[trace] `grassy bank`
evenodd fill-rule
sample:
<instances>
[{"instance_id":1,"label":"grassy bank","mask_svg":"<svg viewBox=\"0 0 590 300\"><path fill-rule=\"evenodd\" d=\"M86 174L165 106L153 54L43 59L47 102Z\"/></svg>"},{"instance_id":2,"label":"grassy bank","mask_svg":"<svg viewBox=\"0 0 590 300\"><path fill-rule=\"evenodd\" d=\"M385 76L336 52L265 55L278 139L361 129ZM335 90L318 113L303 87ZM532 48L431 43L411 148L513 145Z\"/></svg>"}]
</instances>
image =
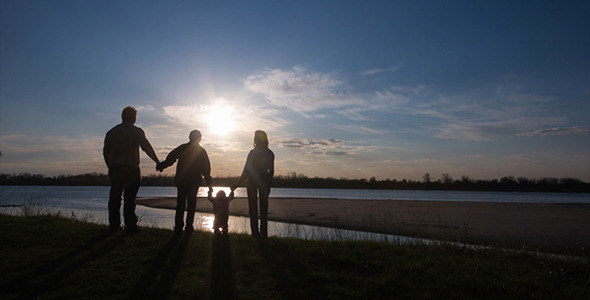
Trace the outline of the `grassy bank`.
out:
<instances>
[{"instance_id":1,"label":"grassy bank","mask_svg":"<svg viewBox=\"0 0 590 300\"><path fill-rule=\"evenodd\" d=\"M494 299L590 299L590 262L541 257L526 253L484 249L475 250L446 245L403 245L353 241L347 242L309 241L281 238L271 238L260 242L247 235L230 234L228 238L219 238L210 233L198 231L191 235L176 236L169 230L146 228L134 235L127 235L123 232L109 233L106 226L49 216L19 217L0 215L0 299L58 298L79 299L178 299L182 298L201 299L359 299L489 298Z\"/></svg>"}]
</instances>

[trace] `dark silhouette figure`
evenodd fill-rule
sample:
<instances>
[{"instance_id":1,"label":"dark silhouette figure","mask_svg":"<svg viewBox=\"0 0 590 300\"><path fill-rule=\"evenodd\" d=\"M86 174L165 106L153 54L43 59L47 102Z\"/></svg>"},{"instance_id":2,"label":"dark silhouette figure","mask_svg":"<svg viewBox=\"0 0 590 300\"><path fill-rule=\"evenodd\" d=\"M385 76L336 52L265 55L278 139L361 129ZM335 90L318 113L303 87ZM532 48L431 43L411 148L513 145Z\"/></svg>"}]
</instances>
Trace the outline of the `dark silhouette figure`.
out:
<instances>
[{"instance_id":1,"label":"dark silhouette figure","mask_svg":"<svg viewBox=\"0 0 590 300\"><path fill-rule=\"evenodd\" d=\"M213 212L215 217L214 222L214 234L228 234L229 203L233 200L234 196L233 190L227 197L224 191L219 191L214 198L212 195L212 190L209 190L208 195L208 200L212 203L213 207Z\"/></svg>"},{"instance_id":2,"label":"dark silhouette figure","mask_svg":"<svg viewBox=\"0 0 590 300\"><path fill-rule=\"evenodd\" d=\"M202 138L200 131L194 130L189 133L189 142L181 145L170 152L165 160L158 164L157 168L158 172L172 165L178 160L174 182L177 187L177 202L175 218L175 233L181 233L184 226L186 232L191 232L194 230L193 225L196 208L197 195L198 189L201 185L204 176L206 182L210 189L212 184L210 161L206 150L199 145ZM186 226L183 221L183 217L186 208Z\"/></svg>"},{"instance_id":3,"label":"dark silhouette figure","mask_svg":"<svg viewBox=\"0 0 590 300\"><path fill-rule=\"evenodd\" d=\"M135 202L136 196L140 187L141 180L139 147L158 165L159 160L154 150L145 135L144 131L140 128L134 125L137 119L137 110L131 106L126 106L122 112L122 123L117 125L107 132L104 140L103 155L107 167L111 185L108 205L110 230L116 230L120 228L120 216L121 196L123 193L124 199L124 218L126 229L131 232L137 231L137 217L135 213Z\"/></svg>"},{"instance_id":4,"label":"dark silhouette figure","mask_svg":"<svg viewBox=\"0 0 590 300\"><path fill-rule=\"evenodd\" d=\"M264 131L256 130L254 137L254 149L249 152L242 174L238 180L232 188L232 191L244 181L247 180L247 192L249 207L249 215L252 235L256 237L267 237L268 225L268 200L273 179L274 173L274 154L269 148L269 143L267 135ZM260 205L260 232L258 225L258 201Z\"/></svg>"}]
</instances>

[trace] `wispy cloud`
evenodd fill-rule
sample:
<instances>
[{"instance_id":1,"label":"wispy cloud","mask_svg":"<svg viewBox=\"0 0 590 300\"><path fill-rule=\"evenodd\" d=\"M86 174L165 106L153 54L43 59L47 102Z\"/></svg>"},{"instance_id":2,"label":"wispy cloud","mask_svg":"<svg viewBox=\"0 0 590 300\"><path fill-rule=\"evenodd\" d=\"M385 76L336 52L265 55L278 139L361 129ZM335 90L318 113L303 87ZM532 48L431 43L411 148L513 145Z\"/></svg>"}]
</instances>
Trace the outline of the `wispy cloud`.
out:
<instances>
[{"instance_id":1,"label":"wispy cloud","mask_svg":"<svg viewBox=\"0 0 590 300\"><path fill-rule=\"evenodd\" d=\"M359 146L347 145L344 141L337 139L286 139L278 141L278 145L281 147L293 150L305 155L325 155L330 156L353 155L371 148L367 146Z\"/></svg>"},{"instance_id":2,"label":"wispy cloud","mask_svg":"<svg viewBox=\"0 0 590 300\"><path fill-rule=\"evenodd\" d=\"M400 69L401 67L402 66L398 64L398 65L392 67L384 68L375 68L369 69L365 71L361 72L361 75L365 76L369 75L373 75L386 72L394 72Z\"/></svg>"},{"instance_id":3,"label":"wispy cloud","mask_svg":"<svg viewBox=\"0 0 590 300\"><path fill-rule=\"evenodd\" d=\"M3 153L7 156L17 153L20 155L27 155L33 153L38 153L54 151L56 152L79 153L86 153L89 151L94 151L98 153L102 153L103 139L99 137L85 138L77 138L61 136L36 136L17 134L5 135L0 137L2 141Z\"/></svg>"},{"instance_id":4,"label":"wispy cloud","mask_svg":"<svg viewBox=\"0 0 590 300\"><path fill-rule=\"evenodd\" d=\"M335 128L345 132L360 134L377 135L382 135L387 133L389 131L386 129L374 127L369 127L364 125L358 124L333 124L332 126Z\"/></svg>"},{"instance_id":5,"label":"wispy cloud","mask_svg":"<svg viewBox=\"0 0 590 300\"><path fill-rule=\"evenodd\" d=\"M264 94L269 104L279 107L285 107L297 112L303 113L317 110L325 108L338 108L353 105L363 105L364 101L357 96L350 93L343 92L338 90L343 86L343 82L328 74L307 72L304 68L296 67L290 70L271 69L262 71L247 77L244 83L245 87L254 92Z\"/></svg>"},{"instance_id":6,"label":"wispy cloud","mask_svg":"<svg viewBox=\"0 0 590 300\"><path fill-rule=\"evenodd\" d=\"M152 111L156 109L153 106L149 105L138 105L140 106L136 106L136 109L140 111Z\"/></svg>"},{"instance_id":7,"label":"wispy cloud","mask_svg":"<svg viewBox=\"0 0 590 300\"><path fill-rule=\"evenodd\" d=\"M433 88L424 86L415 87L391 87L377 94L377 98L386 103L394 114L421 116L425 124L415 124L429 131L431 136L438 138L462 140L485 141L503 137L523 135L558 134L569 134L574 130L577 134L584 132L584 128L579 128L567 130L562 129L555 132L530 132L535 128L542 126L561 125L568 121L563 117L549 115L544 107L552 103L555 99L538 95L517 93L509 94L506 90L500 98L493 90L488 96L458 95L443 95L436 92ZM543 110L547 116L541 117L536 115Z\"/></svg>"},{"instance_id":8,"label":"wispy cloud","mask_svg":"<svg viewBox=\"0 0 590 300\"><path fill-rule=\"evenodd\" d=\"M97 137L79 138L60 136L36 136L17 134L0 136L2 143L2 168L4 172L28 172L35 173L40 171L39 166L43 166L43 172L47 172L55 174L66 174L74 172L89 172L91 171L104 172L106 168L102 157L103 137Z\"/></svg>"},{"instance_id":9,"label":"wispy cloud","mask_svg":"<svg viewBox=\"0 0 590 300\"><path fill-rule=\"evenodd\" d=\"M557 127L546 129L541 129L530 132L520 133L519 136L543 136L566 135L586 135L590 134L590 127L582 126L573 126L571 127Z\"/></svg>"}]
</instances>

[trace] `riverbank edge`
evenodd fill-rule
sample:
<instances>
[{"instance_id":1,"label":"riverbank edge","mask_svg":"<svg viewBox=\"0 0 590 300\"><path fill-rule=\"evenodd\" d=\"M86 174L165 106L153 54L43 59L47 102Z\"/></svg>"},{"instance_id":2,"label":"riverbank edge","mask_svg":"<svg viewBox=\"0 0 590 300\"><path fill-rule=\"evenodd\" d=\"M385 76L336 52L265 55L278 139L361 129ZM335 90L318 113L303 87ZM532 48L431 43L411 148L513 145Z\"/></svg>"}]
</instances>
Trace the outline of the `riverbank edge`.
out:
<instances>
[{"instance_id":1,"label":"riverbank edge","mask_svg":"<svg viewBox=\"0 0 590 300\"><path fill-rule=\"evenodd\" d=\"M320 198L271 198L269 206L269 221L344 229L454 242L491 246L507 246L513 248L525 248L529 250L581 256L590 256L590 228L586 226L590 213L590 204L570 203L529 203L426 201L402 200L364 200ZM176 197L141 197L136 200L137 204L159 209L176 209ZM238 197L230 203L230 214L235 216L249 217L247 198ZM207 199L198 197L197 211L211 214L211 205Z\"/></svg>"}]
</instances>

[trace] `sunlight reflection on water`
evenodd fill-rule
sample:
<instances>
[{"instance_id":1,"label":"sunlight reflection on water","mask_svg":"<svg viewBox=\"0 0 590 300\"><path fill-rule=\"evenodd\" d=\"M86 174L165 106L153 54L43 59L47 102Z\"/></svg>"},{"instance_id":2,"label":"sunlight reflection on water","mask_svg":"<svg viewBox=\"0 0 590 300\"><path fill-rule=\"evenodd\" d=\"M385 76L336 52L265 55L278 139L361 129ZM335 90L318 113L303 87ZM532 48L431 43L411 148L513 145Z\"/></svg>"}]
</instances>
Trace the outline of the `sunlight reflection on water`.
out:
<instances>
[{"instance_id":1,"label":"sunlight reflection on water","mask_svg":"<svg viewBox=\"0 0 590 300\"><path fill-rule=\"evenodd\" d=\"M431 241L423 239L390 235L334 228L287 223L268 221L268 232L269 236L298 238L302 239L317 240L365 240L395 242L397 243L412 242L430 243ZM159 209L141 206L137 206L136 213L139 219L138 224L144 227L150 227L168 229L174 229L174 210ZM58 208L43 208L39 213L45 214L49 213L61 216L104 225L108 224L108 215L107 211L89 211ZM233 233L250 234L250 221L248 217L230 216L228 222L229 233ZM194 226L196 230L208 232L213 232L214 214L202 213L196 212ZM14 207L0 207L0 213L19 216L25 215L23 207L18 206ZM36 215L33 211L30 215Z\"/></svg>"},{"instance_id":2,"label":"sunlight reflection on water","mask_svg":"<svg viewBox=\"0 0 590 300\"><path fill-rule=\"evenodd\" d=\"M213 226L214 222L214 216L210 215L205 215L203 216L196 216L197 219L195 223L199 228L200 230L204 231L213 232L214 230Z\"/></svg>"}]
</instances>

